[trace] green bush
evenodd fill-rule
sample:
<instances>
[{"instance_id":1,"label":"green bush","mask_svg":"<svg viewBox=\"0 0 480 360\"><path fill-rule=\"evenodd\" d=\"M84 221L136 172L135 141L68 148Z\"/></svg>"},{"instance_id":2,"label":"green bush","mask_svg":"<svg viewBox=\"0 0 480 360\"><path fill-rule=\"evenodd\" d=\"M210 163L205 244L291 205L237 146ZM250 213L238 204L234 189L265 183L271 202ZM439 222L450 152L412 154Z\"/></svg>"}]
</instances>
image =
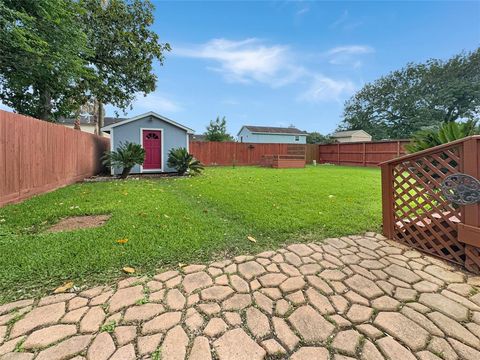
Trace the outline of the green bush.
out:
<instances>
[{"instance_id":1,"label":"green bush","mask_svg":"<svg viewBox=\"0 0 480 360\"><path fill-rule=\"evenodd\" d=\"M145 150L139 144L128 142L124 142L126 143L121 143L116 151L110 151L106 152L102 159L104 165L111 167L118 168L122 168L122 173L120 177L124 179L129 175L131 170L136 164L140 165L144 163L145 157Z\"/></svg>"},{"instance_id":2,"label":"green bush","mask_svg":"<svg viewBox=\"0 0 480 360\"><path fill-rule=\"evenodd\" d=\"M188 153L188 151L184 148L179 148L170 150L168 160L168 166L176 169L179 174L182 175L188 173L192 175L199 174L204 168L200 161L193 157L193 155Z\"/></svg>"},{"instance_id":3,"label":"green bush","mask_svg":"<svg viewBox=\"0 0 480 360\"><path fill-rule=\"evenodd\" d=\"M461 139L468 136L475 135L480 133L476 120L469 120L463 123L457 122L449 122L443 124L437 129L422 130L413 135L411 143L405 146L409 153L413 153L446 143Z\"/></svg>"}]
</instances>

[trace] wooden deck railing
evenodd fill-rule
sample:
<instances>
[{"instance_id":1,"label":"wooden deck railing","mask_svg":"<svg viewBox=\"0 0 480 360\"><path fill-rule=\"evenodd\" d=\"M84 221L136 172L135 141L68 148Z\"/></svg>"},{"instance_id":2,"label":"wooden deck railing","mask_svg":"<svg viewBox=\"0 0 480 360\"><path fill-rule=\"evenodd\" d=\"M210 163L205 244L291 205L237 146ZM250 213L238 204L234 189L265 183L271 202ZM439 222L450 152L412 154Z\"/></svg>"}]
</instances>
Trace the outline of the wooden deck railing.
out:
<instances>
[{"instance_id":1,"label":"wooden deck railing","mask_svg":"<svg viewBox=\"0 0 480 360\"><path fill-rule=\"evenodd\" d=\"M480 135L467 138L401 157L380 164L382 169L382 196L383 232L385 236L434 255L464 266L471 271L480 272L480 203L462 206L454 204L446 199L441 190L442 183L448 175L463 173L478 179L480 178Z\"/></svg>"}]
</instances>

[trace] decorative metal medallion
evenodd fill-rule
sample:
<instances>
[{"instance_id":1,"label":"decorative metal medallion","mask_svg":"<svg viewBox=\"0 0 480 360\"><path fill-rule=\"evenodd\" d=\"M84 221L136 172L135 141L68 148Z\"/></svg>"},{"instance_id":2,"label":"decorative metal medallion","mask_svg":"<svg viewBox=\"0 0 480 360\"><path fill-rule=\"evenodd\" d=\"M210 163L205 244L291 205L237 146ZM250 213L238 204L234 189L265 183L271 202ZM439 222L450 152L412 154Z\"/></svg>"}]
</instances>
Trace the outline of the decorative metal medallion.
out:
<instances>
[{"instance_id":1,"label":"decorative metal medallion","mask_svg":"<svg viewBox=\"0 0 480 360\"><path fill-rule=\"evenodd\" d=\"M458 173L447 176L442 183L441 188L442 191L447 200L453 203L460 205L469 205L474 204L480 201L480 181L474 177L466 174Z\"/></svg>"}]
</instances>

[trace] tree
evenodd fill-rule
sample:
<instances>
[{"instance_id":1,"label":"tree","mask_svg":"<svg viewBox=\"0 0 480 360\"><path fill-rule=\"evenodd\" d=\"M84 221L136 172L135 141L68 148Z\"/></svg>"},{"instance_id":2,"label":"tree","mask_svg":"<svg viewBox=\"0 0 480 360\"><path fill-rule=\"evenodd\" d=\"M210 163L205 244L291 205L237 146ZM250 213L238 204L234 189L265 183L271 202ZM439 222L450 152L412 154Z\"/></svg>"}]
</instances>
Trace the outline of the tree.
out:
<instances>
[{"instance_id":1,"label":"tree","mask_svg":"<svg viewBox=\"0 0 480 360\"><path fill-rule=\"evenodd\" d=\"M437 126L444 122L450 122L460 119L471 119L480 115L480 48L472 52L459 54L446 61L432 59L422 64L410 64L375 81L366 85L350 99L346 102L344 110L344 120L338 129L343 130L354 130L361 129L371 134L374 139L401 138L408 138L414 133L422 129Z\"/></svg>"},{"instance_id":2,"label":"tree","mask_svg":"<svg viewBox=\"0 0 480 360\"><path fill-rule=\"evenodd\" d=\"M153 5L147 0L12 0L3 0L0 4L0 99L7 105L19 112L52 121L61 116L70 116L83 104L93 97L98 103L98 118L103 119L103 104L109 103L122 109L127 109L138 94L145 95L155 89L156 76L153 72L153 61L163 64L164 52L170 50L170 46L159 42L158 35L150 29L153 22Z\"/></svg>"},{"instance_id":3,"label":"tree","mask_svg":"<svg viewBox=\"0 0 480 360\"><path fill-rule=\"evenodd\" d=\"M327 144L333 142L333 140L327 135L323 135L318 132L312 132L307 135L306 140L307 144Z\"/></svg>"},{"instance_id":4,"label":"tree","mask_svg":"<svg viewBox=\"0 0 480 360\"><path fill-rule=\"evenodd\" d=\"M212 120L207 127L205 134L207 141L215 141L219 142L226 141L232 141L233 137L227 133L226 124L226 120L225 116L221 119L217 116L216 120Z\"/></svg>"},{"instance_id":5,"label":"tree","mask_svg":"<svg viewBox=\"0 0 480 360\"><path fill-rule=\"evenodd\" d=\"M53 115L71 114L85 99L84 94L79 94L78 89L83 82L89 82L93 71L86 66L83 56L91 56L86 36L78 22L81 8L78 2L69 0L43 0L39 1L17 0L2 0L0 5L0 98L3 103L21 113L49 121Z\"/></svg>"},{"instance_id":6,"label":"tree","mask_svg":"<svg viewBox=\"0 0 480 360\"><path fill-rule=\"evenodd\" d=\"M82 5L85 10L81 19L84 30L87 35L88 47L93 50L85 59L94 68L94 77L89 83L89 89L98 103L98 127L103 126L103 104L111 104L121 109L127 109L138 94L142 93L145 95L155 90L157 77L153 72L153 63L156 59L163 66L164 53L171 50L168 43L163 44L159 42L159 36L150 28L154 21L153 12L154 8L151 2L147 0L81 0Z\"/></svg>"}]
</instances>

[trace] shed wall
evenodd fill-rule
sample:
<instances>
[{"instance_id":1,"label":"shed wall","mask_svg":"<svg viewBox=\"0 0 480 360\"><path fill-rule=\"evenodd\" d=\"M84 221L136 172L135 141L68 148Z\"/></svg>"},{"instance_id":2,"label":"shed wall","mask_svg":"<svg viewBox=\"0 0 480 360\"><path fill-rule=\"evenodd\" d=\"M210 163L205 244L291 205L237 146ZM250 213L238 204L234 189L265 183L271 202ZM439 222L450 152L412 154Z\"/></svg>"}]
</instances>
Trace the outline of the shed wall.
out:
<instances>
[{"instance_id":1,"label":"shed wall","mask_svg":"<svg viewBox=\"0 0 480 360\"><path fill-rule=\"evenodd\" d=\"M121 125L115 127L111 130L113 135L111 138L114 150L118 148L120 142L124 142L128 141L134 143L141 144L141 129L143 128L163 130L162 155L162 167L164 172L173 172L176 170L168 167L167 164L168 154L171 149L182 147L188 148L189 143L186 131L155 117L147 116L147 117ZM141 168L137 165L132 169L132 173L141 173ZM115 169L115 174L119 174L122 169Z\"/></svg>"}]
</instances>

